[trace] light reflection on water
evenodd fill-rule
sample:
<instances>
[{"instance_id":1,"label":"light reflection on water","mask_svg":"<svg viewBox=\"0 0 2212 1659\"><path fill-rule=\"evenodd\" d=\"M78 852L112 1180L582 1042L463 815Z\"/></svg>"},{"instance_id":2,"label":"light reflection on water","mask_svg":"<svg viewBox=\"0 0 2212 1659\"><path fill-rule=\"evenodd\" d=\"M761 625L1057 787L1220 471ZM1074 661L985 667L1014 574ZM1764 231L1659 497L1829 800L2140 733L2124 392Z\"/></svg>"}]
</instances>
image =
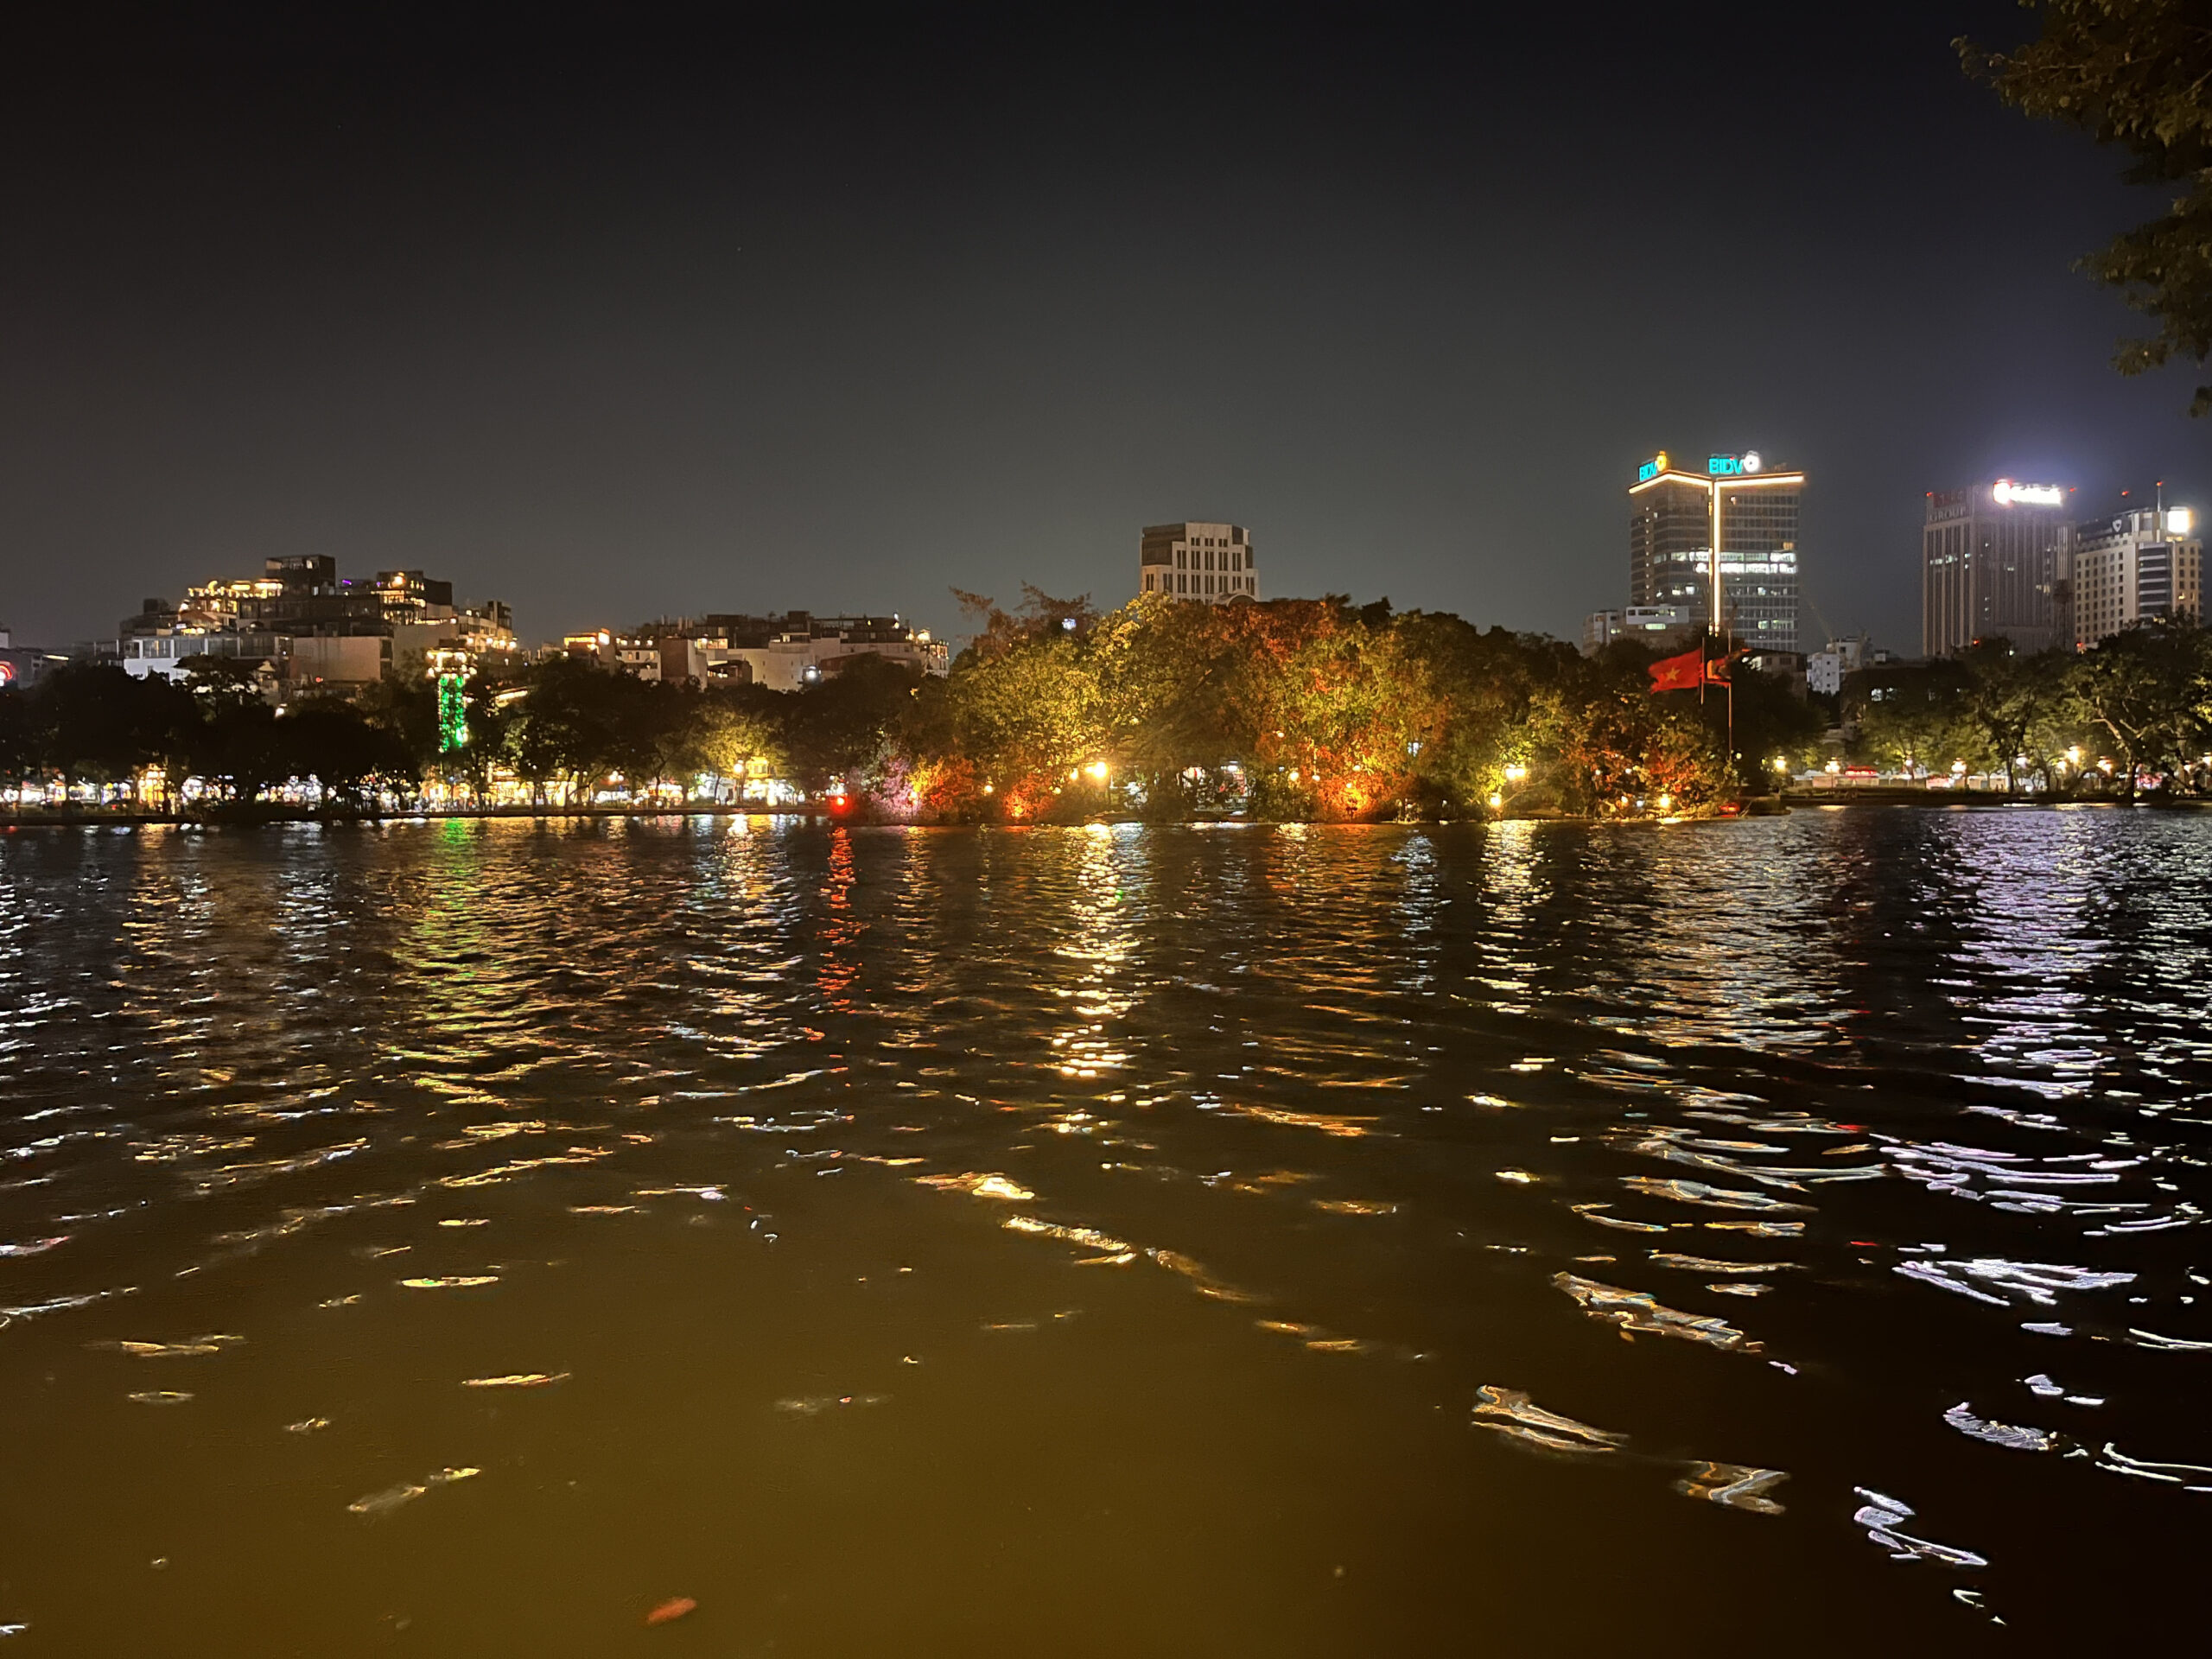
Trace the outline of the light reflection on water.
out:
<instances>
[{"instance_id":1,"label":"light reflection on water","mask_svg":"<svg viewBox=\"0 0 2212 1659\"><path fill-rule=\"evenodd\" d=\"M566 829L508 822L346 830L27 832L0 837L0 1381L10 1422L0 1618L50 1652L612 1651L682 1637L734 1653L1302 1653L1688 1650L1770 1630L1800 1650L1992 1640L2008 1631L2146 1630L2182 1609L2212 1502L2212 1254L2204 1250L2212 819L2137 812L1847 812L1719 827L929 832L714 819ZM649 1635L645 1612L682 1596L697 1611Z\"/></svg>"}]
</instances>

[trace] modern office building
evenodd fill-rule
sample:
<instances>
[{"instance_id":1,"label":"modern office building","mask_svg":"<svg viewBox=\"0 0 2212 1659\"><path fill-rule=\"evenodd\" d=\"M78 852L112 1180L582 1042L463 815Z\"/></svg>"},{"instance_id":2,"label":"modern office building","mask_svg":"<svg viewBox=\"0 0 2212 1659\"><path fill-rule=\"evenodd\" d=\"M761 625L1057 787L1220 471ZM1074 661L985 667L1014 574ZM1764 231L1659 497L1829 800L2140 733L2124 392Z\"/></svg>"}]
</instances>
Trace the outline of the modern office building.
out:
<instances>
[{"instance_id":1,"label":"modern office building","mask_svg":"<svg viewBox=\"0 0 2212 1659\"><path fill-rule=\"evenodd\" d=\"M1141 593L1163 593L1179 598L1214 603L1235 598L1258 599L1253 549L1248 530L1229 524L1185 522L1144 528L1141 545Z\"/></svg>"},{"instance_id":2,"label":"modern office building","mask_svg":"<svg viewBox=\"0 0 2212 1659\"><path fill-rule=\"evenodd\" d=\"M2190 508L2161 506L2134 509L2075 526L2072 537L2073 611L2072 639L2076 647L2092 645L2132 625L2162 616L2202 617L2202 542L2195 533L2197 516Z\"/></svg>"},{"instance_id":3,"label":"modern office building","mask_svg":"<svg viewBox=\"0 0 2212 1659\"><path fill-rule=\"evenodd\" d=\"M1756 650L1796 652L1800 593L1799 523L1806 474L1768 466L1757 452L1709 455L1700 471L1674 465L1663 451L1643 465L1630 493L1630 605L1633 607L1682 607L1704 623Z\"/></svg>"},{"instance_id":4,"label":"modern office building","mask_svg":"<svg viewBox=\"0 0 2212 1659\"><path fill-rule=\"evenodd\" d=\"M1923 656L1932 658L1955 653L1981 639L2005 637L2020 651L2034 652L2071 640L2068 487L2000 479L1959 490L1929 493L1923 537Z\"/></svg>"}]
</instances>

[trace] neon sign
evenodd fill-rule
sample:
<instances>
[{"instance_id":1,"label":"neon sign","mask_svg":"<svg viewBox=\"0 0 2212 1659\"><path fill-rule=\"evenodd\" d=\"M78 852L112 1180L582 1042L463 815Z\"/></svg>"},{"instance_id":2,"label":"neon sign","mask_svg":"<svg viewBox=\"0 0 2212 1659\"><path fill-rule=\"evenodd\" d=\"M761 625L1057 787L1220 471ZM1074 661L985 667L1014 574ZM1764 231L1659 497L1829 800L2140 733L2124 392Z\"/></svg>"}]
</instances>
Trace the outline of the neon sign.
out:
<instances>
[{"instance_id":1,"label":"neon sign","mask_svg":"<svg viewBox=\"0 0 2212 1659\"><path fill-rule=\"evenodd\" d=\"M1708 459L1707 468L1709 476L1730 476L1757 474L1762 469L1763 459L1757 452L1748 452L1741 455L1713 455Z\"/></svg>"},{"instance_id":2,"label":"neon sign","mask_svg":"<svg viewBox=\"0 0 2212 1659\"><path fill-rule=\"evenodd\" d=\"M1658 453L1654 459L1641 465L1638 471L1638 483L1647 481L1669 468L1669 457L1664 451Z\"/></svg>"},{"instance_id":3,"label":"neon sign","mask_svg":"<svg viewBox=\"0 0 2212 1659\"><path fill-rule=\"evenodd\" d=\"M1999 505L2024 505L2056 506L2063 505L2063 491L2059 486L2021 483L2007 479L2000 479L1992 486L1993 499Z\"/></svg>"}]
</instances>

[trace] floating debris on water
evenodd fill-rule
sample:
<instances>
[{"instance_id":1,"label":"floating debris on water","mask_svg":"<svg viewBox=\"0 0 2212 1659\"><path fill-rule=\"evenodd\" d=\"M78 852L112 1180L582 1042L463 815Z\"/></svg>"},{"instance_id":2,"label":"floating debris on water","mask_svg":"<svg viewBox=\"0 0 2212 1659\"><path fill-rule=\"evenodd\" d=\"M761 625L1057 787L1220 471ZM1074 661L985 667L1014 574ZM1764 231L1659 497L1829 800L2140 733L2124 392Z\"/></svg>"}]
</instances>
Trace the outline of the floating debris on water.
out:
<instances>
[{"instance_id":1,"label":"floating debris on water","mask_svg":"<svg viewBox=\"0 0 2212 1659\"><path fill-rule=\"evenodd\" d=\"M648 1611L644 1621L648 1626L658 1625L683 1618L696 1610L697 1605L696 1599L689 1597L674 1597L659 1603Z\"/></svg>"},{"instance_id":2,"label":"floating debris on water","mask_svg":"<svg viewBox=\"0 0 2212 1659\"><path fill-rule=\"evenodd\" d=\"M483 1274L480 1275L454 1275L410 1278L397 1281L404 1287L421 1289L432 1289L480 1287L498 1282L498 1274Z\"/></svg>"},{"instance_id":3,"label":"floating debris on water","mask_svg":"<svg viewBox=\"0 0 2212 1659\"><path fill-rule=\"evenodd\" d=\"M474 1389L519 1389L542 1387L566 1380L571 1374L567 1371L555 1374L532 1373L510 1374L464 1379L460 1386Z\"/></svg>"},{"instance_id":4,"label":"floating debris on water","mask_svg":"<svg viewBox=\"0 0 2212 1659\"><path fill-rule=\"evenodd\" d=\"M152 1390L130 1393L127 1397L132 1402L150 1404L172 1404L187 1402L194 1398L194 1393L185 1391Z\"/></svg>"},{"instance_id":5,"label":"floating debris on water","mask_svg":"<svg viewBox=\"0 0 2212 1659\"><path fill-rule=\"evenodd\" d=\"M284 1432L291 1433L302 1434L318 1432L331 1426L331 1420L319 1416L314 1416L285 1425Z\"/></svg>"}]
</instances>

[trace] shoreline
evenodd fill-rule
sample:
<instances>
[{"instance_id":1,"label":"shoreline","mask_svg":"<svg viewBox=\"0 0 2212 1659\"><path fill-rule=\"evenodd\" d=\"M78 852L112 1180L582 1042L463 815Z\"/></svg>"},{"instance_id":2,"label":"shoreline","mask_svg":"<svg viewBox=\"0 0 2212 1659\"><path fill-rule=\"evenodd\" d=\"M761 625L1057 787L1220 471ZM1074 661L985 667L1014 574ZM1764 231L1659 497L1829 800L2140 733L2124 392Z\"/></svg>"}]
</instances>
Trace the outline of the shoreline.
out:
<instances>
[{"instance_id":1,"label":"shoreline","mask_svg":"<svg viewBox=\"0 0 2212 1659\"><path fill-rule=\"evenodd\" d=\"M699 817L763 817L853 827L1043 829L1131 824L1160 827L1382 827L1541 823L1617 826L1739 822L1805 810L1870 808L1921 810L2016 810L2142 809L2159 810L2212 809L2212 800L2013 798L1988 793L1855 789L1797 791L1756 798L1740 814L1675 817L1643 817L1587 819L1547 814L1329 821L1224 817L1151 819L1132 814L1105 814L1071 823L930 822L804 808L769 809L719 804L644 806L443 808L382 813L325 811L310 808L268 807L207 814L104 808L0 811L0 830L167 826L213 830L305 824L361 827L451 821L599 822Z\"/></svg>"}]
</instances>

